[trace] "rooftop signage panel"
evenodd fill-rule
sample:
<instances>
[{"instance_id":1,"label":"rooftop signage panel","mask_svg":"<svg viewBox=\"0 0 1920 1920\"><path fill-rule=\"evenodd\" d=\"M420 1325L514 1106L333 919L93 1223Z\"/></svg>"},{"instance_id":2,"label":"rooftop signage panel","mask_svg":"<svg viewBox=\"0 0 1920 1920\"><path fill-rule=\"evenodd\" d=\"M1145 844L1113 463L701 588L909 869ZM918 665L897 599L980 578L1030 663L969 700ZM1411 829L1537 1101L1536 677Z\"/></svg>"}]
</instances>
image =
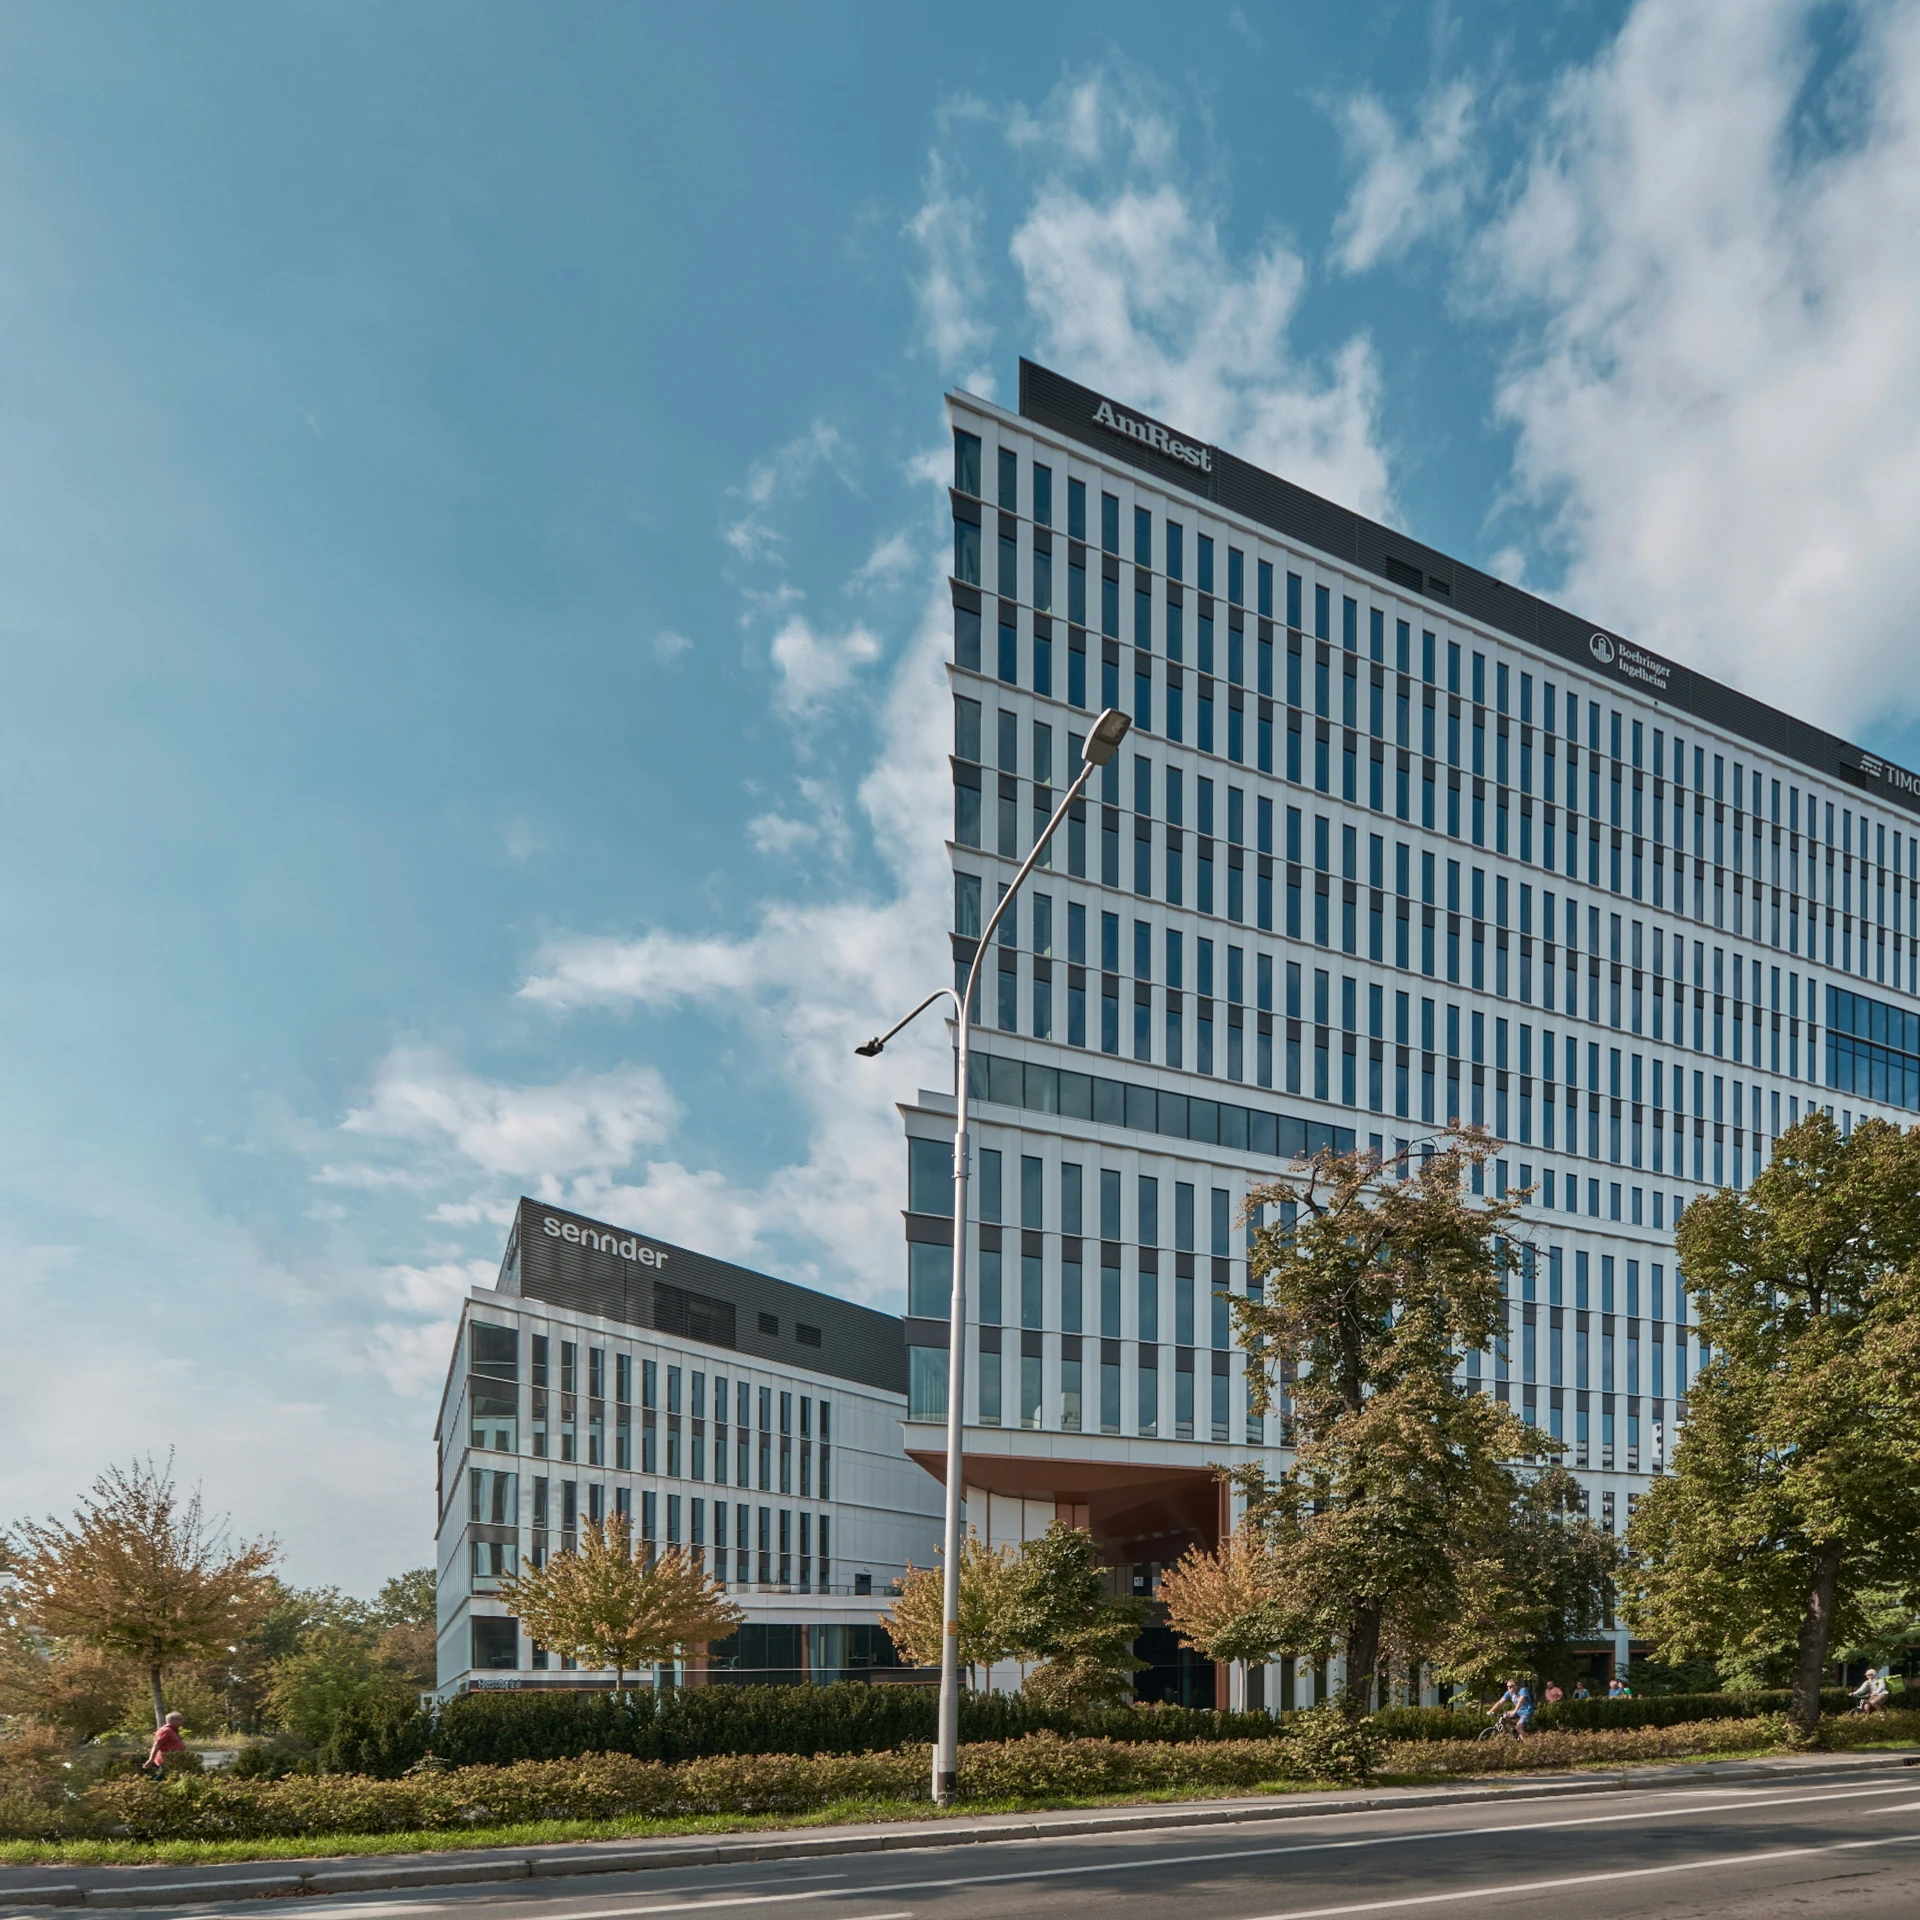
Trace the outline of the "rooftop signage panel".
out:
<instances>
[{"instance_id":1,"label":"rooftop signage panel","mask_svg":"<svg viewBox=\"0 0 1920 1920\"><path fill-rule=\"evenodd\" d=\"M1194 494L1461 616L1620 683L1625 691L1653 700L1864 791L1876 799L1920 815L1920 777L1781 711L1351 511L1030 361L1021 359L1019 415Z\"/></svg>"},{"instance_id":2,"label":"rooftop signage panel","mask_svg":"<svg viewBox=\"0 0 1920 1920\"><path fill-rule=\"evenodd\" d=\"M906 1359L901 1321L887 1314L624 1228L523 1198L502 1266L499 1289L505 1293L731 1350L773 1363L797 1366L893 1392L904 1392Z\"/></svg>"}]
</instances>

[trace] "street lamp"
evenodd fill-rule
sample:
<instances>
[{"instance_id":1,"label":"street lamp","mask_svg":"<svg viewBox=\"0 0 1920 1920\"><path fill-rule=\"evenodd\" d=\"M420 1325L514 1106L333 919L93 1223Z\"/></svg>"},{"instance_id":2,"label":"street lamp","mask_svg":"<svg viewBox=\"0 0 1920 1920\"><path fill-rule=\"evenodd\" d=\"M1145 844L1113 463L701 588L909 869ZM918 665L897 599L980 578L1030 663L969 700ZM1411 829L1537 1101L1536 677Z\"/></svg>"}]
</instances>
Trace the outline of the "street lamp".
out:
<instances>
[{"instance_id":1,"label":"street lamp","mask_svg":"<svg viewBox=\"0 0 1920 1920\"><path fill-rule=\"evenodd\" d=\"M982 930L962 994L945 987L930 995L890 1030L854 1049L861 1057L877 1057L889 1041L937 999L953 1000L957 1032L954 1151L954 1237L949 1323L949 1363L943 1560L943 1627L938 1729L932 1764L932 1793L937 1805L951 1805L956 1791L959 1711L958 1594L962 1486L966 1234L970 1149L968 1135L969 1013L978 977L997 925L1094 772L1110 762L1132 723L1124 713L1109 707L1098 716L1084 745L1081 768Z\"/></svg>"}]
</instances>

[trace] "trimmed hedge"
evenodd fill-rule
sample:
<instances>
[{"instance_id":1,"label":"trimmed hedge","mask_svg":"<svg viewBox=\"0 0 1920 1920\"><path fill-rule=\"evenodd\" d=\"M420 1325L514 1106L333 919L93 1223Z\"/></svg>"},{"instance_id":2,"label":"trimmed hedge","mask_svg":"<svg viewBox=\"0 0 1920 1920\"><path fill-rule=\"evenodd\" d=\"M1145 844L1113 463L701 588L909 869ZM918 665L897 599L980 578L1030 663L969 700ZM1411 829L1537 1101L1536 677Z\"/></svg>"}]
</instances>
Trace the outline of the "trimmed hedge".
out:
<instances>
[{"instance_id":1,"label":"trimmed hedge","mask_svg":"<svg viewBox=\"0 0 1920 1920\"><path fill-rule=\"evenodd\" d=\"M1391 1773L1469 1775L1500 1771L1552 1770L1667 1758L1677 1759L1706 1752L1761 1752L1779 1744L1785 1730L1780 1716L1752 1716L1676 1725L1537 1733L1523 1740L1497 1739L1480 1742L1423 1739L1399 1740L1387 1747L1381 1770Z\"/></svg>"},{"instance_id":2,"label":"trimmed hedge","mask_svg":"<svg viewBox=\"0 0 1920 1920\"><path fill-rule=\"evenodd\" d=\"M666 1763L744 1753L807 1755L879 1752L934 1739L938 1697L931 1688L850 1682L821 1687L706 1686L662 1692L643 1687L620 1697L588 1690L488 1689L457 1696L433 1715L413 1711L343 1715L320 1758L325 1771L395 1778L430 1752L455 1766L506 1765L609 1752ZM1084 1712L1047 1708L1018 1695L968 1695L962 1699L961 1738L968 1745L1016 1740L1038 1732L1138 1743L1179 1743L1272 1737L1275 1723L1266 1715L1162 1707Z\"/></svg>"},{"instance_id":3,"label":"trimmed hedge","mask_svg":"<svg viewBox=\"0 0 1920 1920\"><path fill-rule=\"evenodd\" d=\"M1600 1698L1583 1701L1568 1699L1538 1708L1535 1724L1540 1733L1674 1727L1699 1722L1755 1719L1787 1714L1791 1706L1791 1693L1784 1689L1745 1692L1655 1696L1618 1700ZM1473 1703L1460 1708L1393 1708L1374 1714L1371 1721L1386 1738L1396 1741L1473 1741L1487 1724L1485 1703ZM1845 1689L1823 1689L1820 1709L1825 1716L1842 1713L1851 1701Z\"/></svg>"},{"instance_id":4,"label":"trimmed hedge","mask_svg":"<svg viewBox=\"0 0 1920 1920\"><path fill-rule=\"evenodd\" d=\"M119 1830L143 1841L246 1839L445 1830L551 1821L606 1821L726 1815L796 1815L849 1801L919 1802L928 1799L931 1746L910 1746L883 1753L718 1756L670 1764L610 1753L506 1766L422 1772L395 1781L333 1774L244 1781L211 1774L168 1781L124 1780L101 1785L24 1837L66 1837ZM969 1745L961 1749L959 1786L962 1799L1063 1798L1187 1788L1242 1790L1287 1780L1365 1778L1379 1745L1367 1733L1326 1724L1337 1715L1298 1715L1291 1737L1259 1740L1125 1741L1065 1738L1043 1731L1015 1741Z\"/></svg>"}]
</instances>

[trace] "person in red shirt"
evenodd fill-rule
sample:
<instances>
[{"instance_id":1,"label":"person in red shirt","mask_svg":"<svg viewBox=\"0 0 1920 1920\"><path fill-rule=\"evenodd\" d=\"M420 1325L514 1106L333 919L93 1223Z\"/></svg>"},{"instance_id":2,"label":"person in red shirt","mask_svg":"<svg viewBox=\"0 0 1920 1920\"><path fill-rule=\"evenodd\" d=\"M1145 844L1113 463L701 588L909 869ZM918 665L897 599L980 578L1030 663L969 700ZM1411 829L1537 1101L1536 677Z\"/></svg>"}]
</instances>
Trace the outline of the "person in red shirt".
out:
<instances>
[{"instance_id":1,"label":"person in red shirt","mask_svg":"<svg viewBox=\"0 0 1920 1920\"><path fill-rule=\"evenodd\" d=\"M155 1733L146 1766L157 1773L163 1773L169 1754L186 1752L186 1744L180 1732L183 1716L179 1711L169 1712Z\"/></svg>"}]
</instances>

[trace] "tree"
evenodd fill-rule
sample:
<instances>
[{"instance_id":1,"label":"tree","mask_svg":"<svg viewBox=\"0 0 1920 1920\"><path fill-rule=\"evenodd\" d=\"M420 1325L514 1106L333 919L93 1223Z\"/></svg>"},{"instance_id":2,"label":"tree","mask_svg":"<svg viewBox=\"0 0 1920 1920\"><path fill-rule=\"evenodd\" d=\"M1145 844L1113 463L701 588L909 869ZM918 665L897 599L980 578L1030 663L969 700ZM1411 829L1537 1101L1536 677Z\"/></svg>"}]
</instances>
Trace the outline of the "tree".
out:
<instances>
[{"instance_id":1,"label":"tree","mask_svg":"<svg viewBox=\"0 0 1920 1920\"><path fill-rule=\"evenodd\" d=\"M1141 1665L1133 1650L1146 1614L1141 1602L1112 1594L1110 1571L1100 1561L1092 1533L1055 1520L1044 1535L1024 1543L1007 1586L1006 1638L1015 1658L1039 1663L1022 1688L1048 1704L1082 1706L1120 1704L1131 1696L1134 1675Z\"/></svg>"},{"instance_id":2,"label":"tree","mask_svg":"<svg viewBox=\"0 0 1920 1920\"><path fill-rule=\"evenodd\" d=\"M164 1676L175 1666L220 1655L255 1626L273 1597L268 1575L278 1551L272 1540L232 1543L227 1521L208 1517L198 1488L183 1502L174 1486L171 1456L163 1468L152 1461L106 1471L82 1500L71 1522L25 1522L17 1529L19 1553L13 1602L20 1617L42 1634L76 1641L137 1663L147 1675L156 1727L165 1718Z\"/></svg>"},{"instance_id":3,"label":"tree","mask_svg":"<svg viewBox=\"0 0 1920 1920\"><path fill-rule=\"evenodd\" d=\"M27 1715L84 1742L123 1724L136 1681L144 1686L144 1677L128 1659L77 1641L50 1642L29 1633L13 1631L0 1638L0 1715Z\"/></svg>"},{"instance_id":4,"label":"tree","mask_svg":"<svg viewBox=\"0 0 1920 1920\"><path fill-rule=\"evenodd\" d=\"M1055 1520L1046 1533L1021 1545L991 1548L971 1532L962 1541L959 1586L959 1662L972 1679L974 1669L1009 1660L1038 1664L1025 1689L1053 1704L1106 1704L1129 1695L1137 1663L1132 1654L1144 1611L1135 1601L1114 1596L1091 1534ZM909 1568L885 1624L896 1646L919 1666L939 1665L942 1640L943 1599L940 1569Z\"/></svg>"},{"instance_id":5,"label":"tree","mask_svg":"<svg viewBox=\"0 0 1920 1920\"><path fill-rule=\"evenodd\" d=\"M384 1583L374 1604L374 1610L383 1626L409 1626L433 1628L436 1624L436 1576L433 1567L421 1567L393 1577Z\"/></svg>"},{"instance_id":6,"label":"tree","mask_svg":"<svg viewBox=\"0 0 1920 1920\"><path fill-rule=\"evenodd\" d=\"M1465 1517L1454 1553L1454 1583L1461 1605L1424 1653L1438 1675L1476 1687L1521 1670L1571 1685L1574 1675L1573 1646L1600 1633L1619 1553L1615 1541L1580 1512L1582 1492L1574 1476L1556 1463L1516 1475L1509 1502L1491 1501Z\"/></svg>"},{"instance_id":7,"label":"tree","mask_svg":"<svg viewBox=\"0 0 1920 1920\"><path fill-rule=\"evenodd\" d=\"M1461 1352L1490 1349L1506 1335L1505 1277L1514 1260L1506 1243L1525 1194L1470 1198L1464 1176L1491 1156L1487 1136L1461 1131L1426 1161L1383 1169L1371 1155L1322 1152L1293 1176L1250 1192L1246 1210L1284 1209L1278 1221L1258 1228L1249 1254L1250 1296L1230 1301L1256 1407L1264 1413L1286 1381L1299 1437L1294 1464L1275 1480L1256 1467L1233 1472L1264 1553L1205 1576L1188 1561L1182 1621L1208 1641L1346 1658L1348 1713L1362 1712L1384 1657L1455 1659L1462 1650L1455 1627L1478 1608L1481 1632L1489 1630L1488 1555L1503 1568L1535 1460L1559 1448L1499 1402L1454 1379ZM1536 1622L1536 1597L1509 1578L1498 1614L1503 1639ZM1194 1604L1206 1592L1217 1606L1239 1594L1260 1594L1256 1605L1204 1617Z\"/></svg>"},{"instance_id":8,"label":"tree","mask_svg":"<svg viewBox=\"0 0 1920 1920\"><path fill-rule=\"evenodd\" d=\"M580 1530L578 1551L553 1555L544 1566L502 1583L500 1594L531 1636L550 1649L597 1668L613 1668L618 1692L626 1672L676 1658L689 1646L725 1637L746 1617L682 1548L673 1547L650 1561L636 1559L627 1516L617 1511L600 1524L589 1523Z\"/></svg>"},{"instance_id":9,"label":"tree","mask_svg":"<svg viewBox=\"0 0 1920 1920\"><path fill-rule=\"evenodd\" d=\"M345 1627L331 1624L317 1627L306 1635L298 1652L273 1663L265 1701L277 1725L317 1745L327 1740L341 1714L356 1708L375 1709L388 1703L411 1704L393 1675L381 1669L365 1637Z\"/></svg>"},{"instance_id":10,"label":"tree","mask_svg":"<svg viewBox=\"0 0 1920 1920\"><path fill-rule=\"evenodd\" d=\"M1700 1657L1749 1673L1791 1650L1794 1722L1809 1736L1818 1724L1820 1684L1831 1649L1872 1638L1874 1611L1920 1604L1920 1133L1865 1119L1847 1135L1818 1112L1780 1136L1771 1161L1744 1193L1726 1188L1687 1207L1676 1234L1680 1268L1712 1359L1697 1375L1673 1468L1642 1500L1627 1531L1637 1586L1628 1617L1671 1660Z\"/></svg>"},{"instance_id":11,"label":"tree","mask_svg":"<svg viewBox=\"0 0 1920 1920\"><path fill-rule=\"evenodd\" d=\"M958 1662L972 1680L974 1670L1015 1656L1008 1634L1014 1556L1008 1547L989 1548L977 1534L969 1533L961 1541L958 1588ZM915 1665L932 1668L941 1665L944 1613L942 1568L919 1568L909 1562L893 1603L883 1622L896 1647Z\"/></svg>"},{"instance_id":12,"label":"tree","mask_svg":"<svg viewBox=\"0 0 1920 1920\"><path fill-rule=\"evenodd\" d=\"M1265 1665L1286 1651L1289 1621L1282 1593L1283 1568L1258 1523L1242 1523L1213 1552L1195 1546L1161 1575L1160 1593L1171 1627L1210 1660Z\"/></svg>"}]
</instances>

